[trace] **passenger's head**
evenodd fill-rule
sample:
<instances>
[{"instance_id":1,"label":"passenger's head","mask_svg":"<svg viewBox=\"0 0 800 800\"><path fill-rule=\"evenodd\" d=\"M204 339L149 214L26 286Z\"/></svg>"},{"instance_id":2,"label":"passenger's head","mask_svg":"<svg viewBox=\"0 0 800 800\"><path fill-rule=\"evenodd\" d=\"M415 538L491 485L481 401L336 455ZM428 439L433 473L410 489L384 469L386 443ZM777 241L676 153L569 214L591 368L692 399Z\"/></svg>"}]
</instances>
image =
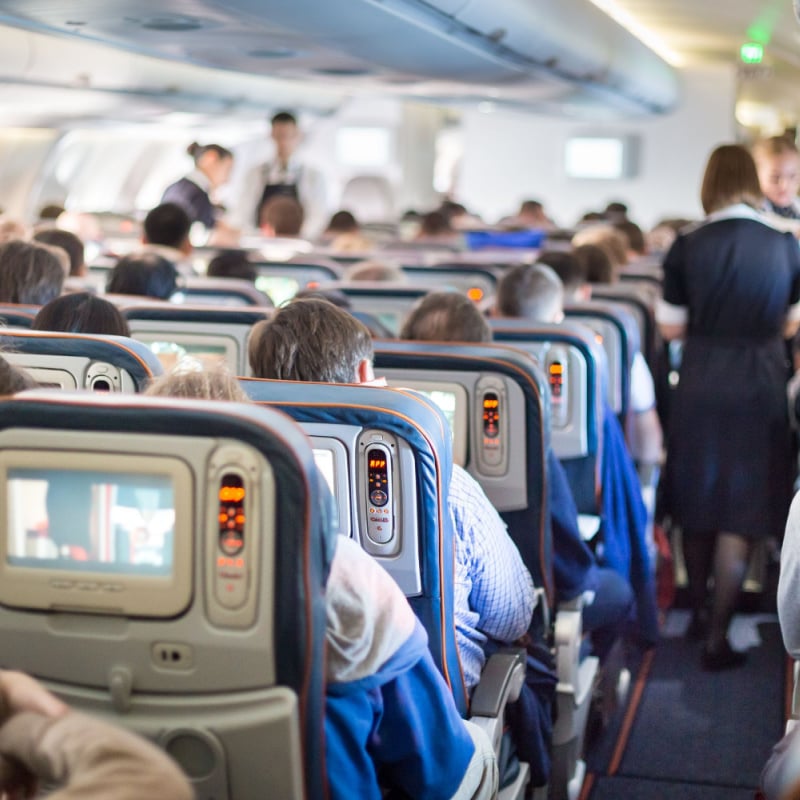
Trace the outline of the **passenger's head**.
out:
<instances>
[{"instance_id":1,"label":"passenger's head","mask_svg":"<svg viewBox=\"0 0 800 800\"><path fill-rule=\"evenodd\" d=\"M628 252L635 256L644 255L647 251L646 241L643 233L640 227L635 223L626 219L612 223L613 227L623 235L626 241Z\"/></svg>"},{"instance_id":2,"label":"passenger's head","mask_svg":"<svg viewBox=\"0 0 800 800\"><path fill-rule=\"evenodd\" d=\"M740 145L721 145L712 152L706 167L701 190L701 202L706 214L737 204L742 203L758 208L763 200L755 163L749 151Z\"/></svg>"},{"instance_id":3,"label":"passenger's head","mask_svg":"<svg viewBox=\"0 0 800 800\"><path fill-rule=\"evenodd\" d=\"M587 244L573 248L573 254L581 265L588 283L607 284L613 283L617 278L616 271L606 251L597 245Z\"/></svg>"},{"instance_id":4,"label":"passenger's head","mask_svg":"<svg viewBox=\"0 0 800 800\"><path fill-rule=\"evenodd\" d=\"M0 302L39 305L43 305L60 295L64 283L65 271L56 254L48 246L16 240L0 245Z\"/></svg>"},{"instance_id":5,"label":"passenger's head","mask_svg":"<svg viewBox=\"0 0 800 800\"><path fill-rule=\"evenodd\" d=\"M255 282L258 273L254 264L250 262L245 251L236 249L222 251L209 261L206 274L210 277L236 278Z\"/></svg>"},{"instance_id":6,"label":"passenger's head","mask_svg":"<svg viewBox=\"0 0 800 800\"><path fill-rule=\"evenodd\" d=\"M352 301L345 293L338 289L326 289L324 284L318 287L301 289L294 296L294 300L308 299L325 300L340 308L348 311L352 310Z\"/></svg>"},{"instance_id":7,"label":"passenger's head","mask_svg":"<svg viewBox=\"0 0 800 800\"><path fill-rule=\"evenodd\" d=\"M462 342L484 343L492 341L492 334L489 324L477 307L466 295L454 291L431 292L417 303L404 323L400 332L400 339L423 341Z\"/></svg>"},{"instance_id":8,"label":"passenger's head","mask_svg":"<svg viewBox=\"0 0 800 800\"><path fill-rule=\"evenodd\" d=\"M549 266L538 264L516 265L505 272L498 283L496 298L496 311L501 317L522 318L530 321L543 323L558 322L563 318L564 288L559 278Z\"/></svg>"},{"instance_id":9,"label":"passenger's head","mask_svg":"<svg viewBox=\"0 0 800 800\"><path fill-rule=\"evenodd\" d=\"M129 328L126 320L114 304L92 294L83 292L67 294L54 299L42 307L37 314L32 325L33 330L125 336L130 336Z\"/></svg>"},{"instance_id":10,"label":"passenger's head","mask_svg":"<svg viewBox=\"0 0 800 800\"><path fill-rule=\"evenodd\" d=\"M310 298L293 301L277 310L271 318L258 323L252 329L248 343L249 362L255 377L262 378L333 383L356 383L372 380L373 345L369 330L359 321L343 310L324 300Z\"/></svg>"},{"instance_id":11,"label":"passenger's head","mask_svg":"<svg viewBox=\"0 0 800 800\"><path fill-rule=\"evenodd\" d=\"M144 252L127 255L120 259L112 270L106 288L109 293L146 296L166 300L175 292L177 284L177 270L172 262L154 253Z\"/></svg>"},{"instance_id":12,"label":"passenger's head","mask_svg":"<svg viewBox=\"0 0 800 800\"><path fill-rule=\"evenodd\" d=\"M40 221L46 222L44 221L54 222L65 212L65 208L61 204L50 203L41 207L38 217Z\"/></svg>"},{"instance_id":13,"label":"passenger's head","mask_svg":"<svg viewBox=\"0 0 800 800\"><path fill-rule=\"evenodd\" d=\"M548 250L540 253L537 259L538 263L550 267L556 274L563 284L565 297L569 299L583 299L587 282L588 284L584 263L575 256L574 252L555 250Z\"/></svg>"},{"instance_id":14,"label":"passenger's head","mask_svg":"<svg viewBox=\"0 0 800 800\"><path fill-rule=\"evenodd\" d=\"M56 228L46 228L36 232L33 237L34 241L54 247L58 247L65 251L69 258L69 276L81 276L86 274L86 266L84 262L84 245L80 238L72 232Z\"/></svg>"},{"instance_id":15,"label":"passenger's head","mask_svg":"<svg viewBox=\"0 0 800 800\"><path fill-rule=\"evenodd\" d=\"M29 374L13 366L0 355L0 396L10 395L24 390L36 388L37 384Z\"/></svg>"},{"instance_id":16,"label":"passenger's head","mask_svg":"<svg viewBox=\"0 0 800 800\"><path fill-rule=\"evenodd\" d=\"M282 111L275 114L271 119L271 137L274 142L278 159L283 162L287 162L295 151L300 139L300 134L296 118L292 113Z\"/></svg>"},{"instance_id":17,"label":"passenger's head","mask_svg":"<svg viewBox=\"0 0 800 800\"><path fill-rule=\"evenodd\" d=\"M795 144L791 139L782 136L758 140L752 147L752 152L755 162L761 191L771 203L778 207L789 207L795 200L800 189L800 155Z\"/></svg>"},{"instance_id":18,"label":"passenger's head","mask_svg":"<svg viewBox=\"0 0 800 800\"><path fill-rule=\"evenodd\" d=\"M537 200L530 199L522 202L519 210L517 214L517 220L524 225L537 227L538 226L548 226L552 223L545 212L543 204Z\"/></svg>"},{"instance_id":19,"label":"passenger's head","mask_svg":"<svg viewBox=\"0 0 800 800\"><path fill-rule=\"evenodd\" d=\"M611 222L617 222L627 219L628 213L628 207L625 203L617 201L613 201L608 203L602 215Z\"/></svg>"},{"instance_id":20,"label":"passenger's head","mask_svg":"<svg viewBox=\"0 0 800 800\"><path fill-rule=\"evenodd\" d=\"M340 210L333 214L326 229L325 233L329 235L335 235L347 233L357 233L360 228L355 216L349 211L345 210Z\"/></svg>"},{"instance_id":21,"label":"passenger's head","mask_svg":"<svg viewBox=\"0 0 800 800\"><path fill-rule=\"evenodd\" d=\"M237 379L228 372L222 364L200 369L192 369L180 368L154 379L145 391L148 396L170 397L222 401L249 402L249 398L241 387Z\"/></svg>"},{"instance_id":22,"label":"passenger's head","mask_svg":"<svg viewBox=\"0 0 800 800\"><path fill-rule=\"evenodd\" d=\"M260 211L260 227L269 235L280 237L298 237L301 232L304 220L304 210L301 204L296 199L286 196L276 196L269 200Z\"/></svg>"},{"instance_id":23,"label":"passenger's head","mask_svg":"<svg viewBox=\"0 0 800 800\"><path fill-rule=\"evenodd\" d=\"M349 266L344 274L344 280L351 282L357 282L374 281L383 282L406 283L408 279L407 275L399 265L377 261L362 261Z\"/></svg>"},{"instance_id":24,"label":"passenger's head","mask_svg":"<svg viewBox=\"0 0 800 800\"><path fill-rule=\"evenodd\" d=\"M233 152L217 144L201 145L194 141L187 149L188 154L193 158L196 168L208 178L212 187L217 187L227 182L233 165Z\"/></svg>"},{"instance_id":25,"label":"passenger's head","mask_svg":"<svg viewBox=\"0 0 800 800\"><path fill-rule=\"evenodd\" d=\"M421 219L418 238L433 238L452 237L455 232L448 217L440 211L434 211L424 215Z\"/></svg>"},{"instance_id":26,"label":"passenger's head","mask_svg":"<svg viewBox=\"0 0 800 800\"><path fill-rule=\"evenodd\" d=\"M21 240L25 240L28 235L28 229L23 223L16 219L5 217L0 217L0 244L12 241Z\"/></svg>"},{"instance_id":27,"label":"passenger's head","mask_svg":"<svg viewBox=\"0 0 800 800\"><path fill-rule=\"evenodd\" d=\"M168 247L187 252L191 251L191 245L189 241L191 222L185 210L180 206L174 203L164 203L151 210L145 218L143 229L143 242Z\"/></svg>"},{"instance_id":28,"label":"passenger's head","mask_svg":"<svg viewBox=\"0 0 800 800\"><path fill-rule=\"evenodd\" d=\"M627 240L622 233L609 224L592 225L577 232L572 240L573 247L579 247L586 244L593 244L603 249L609 257L614 268L618 270L628 263L628 257Z\"/></svg>"}]
</instances>

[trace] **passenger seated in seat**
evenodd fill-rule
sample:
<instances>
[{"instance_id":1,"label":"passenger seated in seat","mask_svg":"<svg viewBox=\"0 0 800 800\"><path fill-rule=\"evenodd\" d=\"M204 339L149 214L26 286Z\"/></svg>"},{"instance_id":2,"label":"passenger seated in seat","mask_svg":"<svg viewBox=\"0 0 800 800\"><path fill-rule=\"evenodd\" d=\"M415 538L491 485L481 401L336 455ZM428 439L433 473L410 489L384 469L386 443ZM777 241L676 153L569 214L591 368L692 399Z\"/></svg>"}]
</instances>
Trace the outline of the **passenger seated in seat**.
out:
<instances>
[{"instance_id":1,"label":"passenger seated in seat","mask_svg":"<svg viewBox=\"0 0 800 800\"><path fill-rule=\"evenodd\" d=\"M580 536L576 509L560 464L554 457L548 460L550 504L554 552L554 575L558 602L569 601L585 593L587 600L582 613L584 630L592 633L594 649L601 658L605 656L620 633L631 610L633 599L630 587L625 579L612 570L599 567L593 555ZM400 338L421 341L448 341L466 343L490 342L492 338L491 328L477 308L466 296L452 292L431 292L413 309L401 331ZM550 311L556 310L556 304L551 304Z\"/></svg>"},{"instance_id":2,"label":"passenger seated in seat","mask_svg":"<svg viewBox=\"0 0 800 800\"><path fill-rule=\"evenodd\" d=\"M160 256L173 263L181 274L194 275L195 271L189 260L193 250L190 240L191 221L186 211L178 203L166 202L155 207L146 215L143 226L142 243L142 251Z\"/></svg>"},{"instance_id":3,"label":"passenger seated in seat","mask_svg":"<svg viewBox=\"0 0 800 800\"><path fill-rule=\"evenodd\" d=\"M256 267L248 258L246 251L238 249L221 250L208 264L206 274L209 277L234 278L248 281L254 284L258 274Z\"/></svg>"},{"instance_id":4,"label":"passenger seated in seat","mask_svg":"<svg viewBox=\"0 0 800 800\"><path fill-rule=\"evenodd\" d=\"M326 764L332 800L380 800L379 778L386 788L399 789L410 797L428 800L443 798L485 800L495 796L498 783L497 765L489 738L479 727L460 719L448 687L436 669L427 646L427 636L399 588L385 570L354 541L339 534L326 587ZM147 389L148 395L250 402L235 379L219 368L205 371L179 371L160 377ZM312 301L335 309L326 301Z\"/></svg>"},{"instance_id":5,"label":"passenger seated in seat","mask_svg":"<svg viewBox=\"0 0 800 800\"><path fill-rule=\"evenodd\" d=\"M115 305L90 293L83 292L64 295L49 302L39 310L31 326L33 330L122 336L130 337L128 322Z\"/></svg>"},{"instance_id":6,"label":"passenger seated in seat","mask_svg":"<svg viewBox=\"0 0 800 800\"><path fill-rule=\"evenodd\" d=\"M503 642L513 642L527 633L535 604L533 582L505 528L504 524L476 481L462 469L454 465L448 501L456 528L456 575L455 608L460 656L468 689L472 690L477 683L486 660L483 649L490 638ZM249 361L255 377L264 378L335 383L371 383L375 378L372 367L373 347L369 331L361 322L326 301L309 299L294 301L278 310L271 318L253 326L248 345Z\"/></svg>"},{"instance_id":7,"label":"passenger seated in seat","mask_svg":"<svg viewBox=\"0 0 800 800\"><path fill-rule=\"evenodd\" d=\"M34 679L22 673L11 671L0 671L0 759L4 766L0 773L0 793L4 797L33 797L39 783L61 786L52 796L62 800L98 800L108 798L115 800L190 800L194 795L188 781L176 764L163 752L145 740L116 726L71 710Z\"/></svg>"},{"instance_id":8,"label":"passenger seated in seat","mask_svg":"<svg viewBox=\"0 0 800 800\"><path fill-rule=\"evenodd\" d=\"M112 270L107 283L107 293L139 295L166 300L175 292L177 285L177 271L174 263L154 253L142 252L129 255L120 259Z\"/></svg>"},{"instance_id":9,"label":"passenger seated in seat","mask_svg":"<svg viewBox=\"0 0 800 800\"><path fill-rule=\"evenodd\" d=\"M603 460L603 524L605 540L605 556L607 564L616 568L601 572L601 579L617 582L619 575L628 576L636 593L641 636L649 644L655 643L658 634L653 579L645 538L646 513L635 471L614 415L606 405L603 427L604 437ZM544 264L514 266L504 274L498 284L496 299L496 310L500 316L529 319L533 322L559 322L563 317L564 287L555 272ZM617 597L621 602L608 609L604 601L598 608L604 608L605 624L623 625L622 606L630 607L630 598L620 585L601 591L602 597ZM592 625L584 613L584 625L591 631Z\"/></svg>"},{"instance_id":10,"label":"passenger seated in seat","mask_svg":"<svg viewBox=\"0 0 800 800\"><path fill-rule=\"evenodd\" d=\"M13 366L10 363L0 356L0 397L13 394L29 389L37 388L37 384L28 373Z\"/></svg>"},{"instance_id":11,"label":"passenger seated in seat","mask_svg":"<svg viewBox=\"0 0 800 800\"><path fill-rule=\"evenodd\" d=\"M59 247L67 253L70 264L69 277L81 277L87 275L87 269L84 259L84 244L78 236L70 231L54 228L44 228L36 232L33 237L33 241L53 247Z\"/></svg>"},{"instance_id":12,"label":"passenger seated in seat","mask_svg":"<svg viewBox=\"0 0 800 800\"><path fill-rule=\"evenodd\" d=\"M300 236L305 216L303 207L298 200L287 196L276 196L269 200L262 208L260 212L260 229L263 234L270 237L295 238Z\"/></svg>"},{"instance_id":13,"label":"passenger seated in seat","mask_svg":"<svg viewBox=\"0 0 800 800\"><path fill-rule=\"evenodd\" d=\"M630 394L630 411L625 428L626 438L631 454L638 465L656 466L662 461L663 433L656 407L655 389L652 374L641 352L637 352L634 356L631 367ZM563 285L563 302L591 300L591 286L583 273L581 260L568 252L547 251L539 255L538 263L548 266L556 273ZM519 270L508 278L508 295L504 295L504 302L510 311L524 311L522 304L516 309L509 295L519 288L514 279L522 281L525 275L530 275L530 270ZM506 316L538 317L525 313L511 313ZM550 294L557 295L557 290L553 289ZM548 321L539 316L538 321ZM545 294L547 289L543 286Z\"/></svg>"},{"instance_id":14,"label":"passenger seated in seat","mask_svg":"<svg viewBox=\"0 0 800 800\"><path fill-rule=\"evenodd\" d=\"M43 305L61 294L66 272L52 249L44 245L15 240L0 245L0 302L8 303Z\"/></svg>"}]
</instances>

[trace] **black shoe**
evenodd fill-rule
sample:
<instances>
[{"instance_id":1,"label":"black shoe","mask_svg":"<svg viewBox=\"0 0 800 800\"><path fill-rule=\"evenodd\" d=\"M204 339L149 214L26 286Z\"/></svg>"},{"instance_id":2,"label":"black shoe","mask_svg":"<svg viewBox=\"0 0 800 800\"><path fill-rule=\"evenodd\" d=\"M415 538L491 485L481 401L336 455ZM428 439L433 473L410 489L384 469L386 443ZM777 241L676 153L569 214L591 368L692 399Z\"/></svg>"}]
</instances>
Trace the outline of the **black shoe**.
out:
<instances>
[{"instance_id":1,"label":"black shoe","mask_svg":"<svg viewBox=\"0 0 800 800\"><path fill-rule=\"evenodd\" d=\"M693 612L691 618L689 625L686 631L686 638L690 641L701 641L707 636L710 625L709 614L705 609L698 612Z\"/></svg>"},{"instance_id":2,"label":"black shoe","mask_svg":"<svg viewBox=\"0 0 800 800\"><path fill-rule=\"evenodd\" d=\"M720 647L712 650L707 647L703 650L702 659L702 668L706 671L719 671L736 668L742 666L748 658L744 652L733 650L726 639Z\"/></svg>"}]
</instances>

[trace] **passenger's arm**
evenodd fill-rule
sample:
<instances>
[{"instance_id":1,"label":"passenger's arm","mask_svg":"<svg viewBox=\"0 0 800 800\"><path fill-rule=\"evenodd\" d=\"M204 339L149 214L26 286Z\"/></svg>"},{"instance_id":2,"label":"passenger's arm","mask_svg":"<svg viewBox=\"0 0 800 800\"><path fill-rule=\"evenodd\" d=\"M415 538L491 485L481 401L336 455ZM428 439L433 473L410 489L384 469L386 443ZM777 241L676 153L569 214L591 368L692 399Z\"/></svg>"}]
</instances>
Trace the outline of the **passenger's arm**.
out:
<instances>
[{"instance_id":1,"label":"passenger's arm","mask_svg":"<svg viewBox=\"0 0 800 800\"><path fill-rule=\"evenodd\" d=\"M68 709L33 680L17 673L4 673L1 680L3 706L0 733L0 756L21 766L23 771L0 771L0 791L23 797L33 777L48 783L57 784L62 787L47 797L51 800L139 800L190 800L193 795L188 782L176 765L159 749L142 739L120 728Z\"/></svg>"},{"instance_id":2,"label":"passenger's arm","mask_svg":"<svg viewBox=\"0 0 800 800\"><path fill-rule=\"evenodd\" d=\"M778 613L781 631L786 649L793 658L800 659L800 493L794 497L789 513L781 553L781 559L777 598Z\"/></svg>"},{"instance_id":3,"label":"passenger's arm","mask_svg":"<svg viewBox=\"0 0 800 800\"><path fill-rule=\"evenodd\" d=\"M516 546L509 536L501 518L477 482L462 469L454 466L448 501L458 530L456 547L463 551L456 556L468 558L471 583L469 606L480 616L476 627L489 636L503 642L512 642L528 631L536 601L533 582Z\"/></svg>"}]
</instances>

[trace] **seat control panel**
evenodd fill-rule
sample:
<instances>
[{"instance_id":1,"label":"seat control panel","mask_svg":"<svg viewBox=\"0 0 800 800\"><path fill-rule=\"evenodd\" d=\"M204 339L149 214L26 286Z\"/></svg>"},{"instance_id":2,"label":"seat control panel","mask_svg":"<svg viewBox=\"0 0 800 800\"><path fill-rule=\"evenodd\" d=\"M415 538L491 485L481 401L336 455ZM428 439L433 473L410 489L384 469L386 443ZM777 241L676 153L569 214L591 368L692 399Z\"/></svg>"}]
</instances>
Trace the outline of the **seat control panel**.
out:
<instances>
[{"instance_id":1,"label":"seat control panel","mask_svg":"<svg viewBox=\"0 0 800 800\"><path fill-rule=\"evenodd\" d=\"M477 382L475 396L476 406L474 424L475 461L479 472L485 475L503 475L507 473L509 448L508 435L508 407L505 386L500 378L485 376Z\"/></svg>"},{"instance_id":2,"label":"seat control panel","mask_svg":"<svg viewBox=\"0 0 800 800\"><path fill-rule=\"evenodd\" d=\"M392 481L392 457L388 447L381 444L373 444L366 450L367 474L367 536L374 542L381 545L385 545L391 542L394 534L392 508L394 501L394 495Z\"/></svg>"}]
</instances>

